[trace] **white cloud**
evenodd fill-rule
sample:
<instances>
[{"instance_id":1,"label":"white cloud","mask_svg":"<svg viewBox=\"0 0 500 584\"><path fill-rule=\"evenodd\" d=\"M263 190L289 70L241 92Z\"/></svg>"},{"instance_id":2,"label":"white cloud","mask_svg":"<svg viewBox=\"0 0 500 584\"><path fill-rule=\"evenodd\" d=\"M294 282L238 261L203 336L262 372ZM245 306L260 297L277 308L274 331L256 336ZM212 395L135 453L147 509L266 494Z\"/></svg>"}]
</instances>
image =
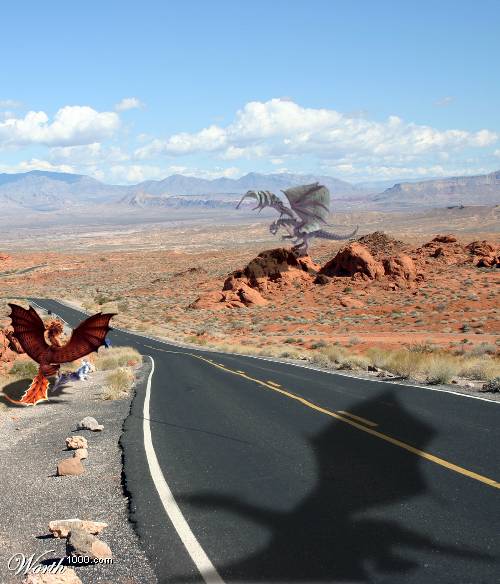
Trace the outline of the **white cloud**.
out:
<instances>
[{"instance_id":1,"label":"white cloud","mask_svg":"<svg viewBox=\"0 0 500 584\"><path fill-rule=\"evenodd\" d=\"M115 105L115 111L121 112L133 109L140 109L144 107L144 104L136 97L128 97L123 99Z\"/></svg>"},{"instance_id":2,"label":"white cloud","mask_svg":"<svg viewBox=\"0 0 500 584\"><path fill-rule=\"evenodd\" d=\"M121 124L118 115L113 112L99 112L88 106L65 106L57 111L52 121L49 120L49 116L43 111L31 111L21 118L11 117L0 123L0 145L13 146L20 146L34 144L42 144L52 146L67 146L89 144L111 137Z\"/></svg>"},{"instance_id":3,"label":"white cloud","mask_svg":"<svg viewBox=\"0 0 500 584\"><path fill-rule=\"evenodd\" d=\"M500 158L500 149L498 149L494 151L494 155L499 158Z\"/></svg>"},{"instance_id":4,"label":"white cloud","mask_svg":"<svg viewBox=\"0 0 500 584\"><path fill-rule=\"evenodd\" d=\"M290 100L272 99L266 102L250 102L237 112L233 121L225 127L212 125L193 133L177 133L164 140L156 139L135 151L138 158L147 158L160 155L181 156L200 153L214 153L220 158L234 160L241 158L278 158L309 155L325 160L349 159L349 161L368 162L373 159L385 165L389 163L416 162L434 155L446 155L472 148L484 148L492 145L499 139L496 133L486 129L475 132L457 129L440 130L430 126L407 122L397 116L389 116L385 121L378 121L323 108L304 108Z\"/></svg>"},{"instance_id":5,"label":"white cloud","mask_svg":"<svg viewBox=\"0 0 500 584\"><path fill-rule=\"evenodd\" d=\"M63 164L53 164L49 161L33 158L26 161L22 161L14 165L8 166L0 165L0 172L16 173L21 172L27 172L33 170L39 170L72 173L76 172L74 166Z\"/></svg>"},{"instance_id":6,"label":"white cloud","mask_svg":"<svg viewBox=\"0 0 500 584\"><path fill-rule=\"evenodd\" d=\"M445 107L451 104L455 99L455 97L451 96L444 96L434 102L434 105L440 107Z\"/></svg>"},{"instance_id":7,"label":"white cloud","mask_svg":"<svg viewBox=\"0 0 500 584\"><path fill-rule=\"evenodd\" d=\"M128 161L131 157L119 147L111 146L107 147L98 142L95 142L90 144L78 146L52 147L49 152L49 159L54 162L70 162L82 166L123 162Z\"/></svg>"},{"instance_id":8,"label":"white cloud","mask_svg":"<svg viewBox=\"0 0 500 584\"><path fill-rule=\"evenodd\" d=\"M109 176L112 181L122 183L137 183L146 180L165 178L165 171L160 167L152 165L114 165L109 168Z\"/></svg>"},{"instance_id":9,"label":"white cloud","mask_svg":"<svg viewBox=\"0 0 500 584\"><path fill-rule=\"evenodd\" d=\"M4 100L0 100L0 109L17 109L21 108L23 104L19 101L11 99L2 99Z\"/></svg>"},{"instance_id":10,"label":"white cloud","mask_svg":"<svg viewBox=\"0 0 500 584\"><path fill-rule=\"evenodd\" d=\"M476 166L452 167L448 168L441 165L421 166L404 166L364 165L361 169L352 164L346 163L344 164L330 165L326 165L321 168L324 173L343 177L353 180L362 180L368 178L393 179L401 179L415 177L439 177L462 176L477 174L485 174L492 171L486 167Z\"/></svg>"}]
</instances>

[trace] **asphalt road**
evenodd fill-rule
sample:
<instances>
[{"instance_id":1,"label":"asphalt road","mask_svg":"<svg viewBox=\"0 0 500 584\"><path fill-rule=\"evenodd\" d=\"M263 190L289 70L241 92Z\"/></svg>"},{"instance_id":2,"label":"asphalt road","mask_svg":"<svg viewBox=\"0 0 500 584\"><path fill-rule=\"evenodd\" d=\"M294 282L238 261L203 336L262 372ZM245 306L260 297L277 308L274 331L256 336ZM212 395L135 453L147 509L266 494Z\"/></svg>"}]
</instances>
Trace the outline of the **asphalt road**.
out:
<instances>
[{"instance_id":1,"label":"asphalt road","mask_svg":"<svg viewBox=\"0 0 500 584\"><path fill-rule=\"evenodd\" d=\"M131 518L162 583L193 582L409 583L492 584L500 581L500 464L500 406L495 403L444 392L384 382L374 382L266 360L188 349L118 330L111 332L112 343L134 346L148 358L150 384L139 389L123 435L126 484L131 497ZM75 326L84 315L52 301L36 300Z\"/></svg>"}]
</instances>

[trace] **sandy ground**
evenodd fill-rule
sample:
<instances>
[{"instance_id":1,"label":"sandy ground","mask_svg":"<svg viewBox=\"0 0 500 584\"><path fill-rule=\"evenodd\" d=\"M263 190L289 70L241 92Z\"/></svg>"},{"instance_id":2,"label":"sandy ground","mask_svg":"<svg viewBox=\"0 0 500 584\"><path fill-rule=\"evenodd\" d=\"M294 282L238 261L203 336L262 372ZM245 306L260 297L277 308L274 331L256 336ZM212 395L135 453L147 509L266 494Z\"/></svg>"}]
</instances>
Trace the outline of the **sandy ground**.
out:
<instances>
[{"instance_id":1,"label":"sandy ground","mask_svg":"<svg viewBox=\"0 0 500 584\"><path fill-rule=\"evenodd\" d=\"M112 566L102 565L75 568L83 584L155 584L156 579L128 520L128 501L122 490L122 467L119 443L123 422L129 411L130 399L103 401L102 373L94 373L88 382L72 382L48 402L32 407L0 406L0 488L3 498L0 514L0 584L20 583L22 579L8 571L8 560L13 554L22 553L27 556L49 552L47 559L58 559L65 555L65 541L47 537L49 520L77 518L107 522L109 526L100 536L112 549L114 558ZM86 470L80 477L55 477L57 461L72 455L65 448L65 438L73 433L85 436L89 443L89 458L84 463ZM77 422L89 414L105 425L104 432L75 431ZM13 393L22 391L30 381L26 380L6 389Z\"/></svg>"}]
</instances>

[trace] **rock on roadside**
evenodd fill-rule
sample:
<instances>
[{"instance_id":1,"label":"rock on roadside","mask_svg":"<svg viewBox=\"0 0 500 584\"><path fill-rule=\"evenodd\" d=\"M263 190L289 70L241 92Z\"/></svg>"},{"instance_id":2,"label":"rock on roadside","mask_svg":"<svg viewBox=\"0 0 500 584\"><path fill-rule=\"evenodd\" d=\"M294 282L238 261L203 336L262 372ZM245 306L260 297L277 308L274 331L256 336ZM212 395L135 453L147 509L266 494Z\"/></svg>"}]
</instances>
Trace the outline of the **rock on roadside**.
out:
<instances>
[{"instance_id":1,"label":"rock on roadside","mask_svg":"<svg viewBox=\"0 0 500 584\"><path fill-rule=\"evenodd\" d=\"M57 476L77 476L83 474L85 470L80 458L76 457L70 458L64 459L58 462L57 469Z\"/></svg>"},{"instance_id":2,"label":"rock on roadside","mask_svg":"<svg viewBox=\"0 0 500 584\"><path fill-rule=\"evenodd\" d=\"M30 573L22 582L22 584L82 584L82 582L73 569L66 567L63 573L48 573L44 574L40 573Z\"/></svg>"},{"instance_id":3,"label":"rock on roadside","mask_svg":"<svg viewBox=\"0 0 500 584\"><path fill-rule=\"evenodd\" d=\"M74 450L73 455L74 458L79 458L77 459L83 460L88 458L88 449L84 448L81 448Z\"/></svg>"},{"instance_id":4,"label":"rock on roadside","mask_svg":"<svg viewBox=\"0 0 500 584\"><path fill-rule=\"evenodd\" d=\"M80 529L92 535L97 535L109 525L104 522L85 520L76 519L59 520L49 521L49 531L57 538L64 538L68 537L71 531L75 529Z\"/></svg>"},{"instance_id":5,"label":"rock on roadside","mask_svg":"<svg viewBox=\"0 0 500 584\"><path fill-rule=\"evenodd\" d=\"M87 416L80 421L77 426L77 430L83 430L87 429L95 432L98 431L102 431L104 428L104 426L98 423L96 419L90 416Z\"/></svg>"},{"instance_id":6,"label":"rock on roadside","mask_svg":"<svg viewBox=\"0 0 500 584\"><path fill-rule=\"evenodd\" d=\"M112 558L112 553L110 547L104 542L100 540L92 534L88 533L82 529L76 528L69 533L67 540L67 555L84 556L96 559Z\"/></svg>"},{"instance_id":7,"label":"rock on roadside","mask_svg":"<svg viewBox=\"0 0 500 584\"><path fill-rule=\"evenodd\" d=\"M66 444L67 448L71 450L75 450L80 448L84 448L86 449L88 448L88 444L87 439L82 436L72 436L67 438L66 439Z\"/></svg>"}]
</instances>

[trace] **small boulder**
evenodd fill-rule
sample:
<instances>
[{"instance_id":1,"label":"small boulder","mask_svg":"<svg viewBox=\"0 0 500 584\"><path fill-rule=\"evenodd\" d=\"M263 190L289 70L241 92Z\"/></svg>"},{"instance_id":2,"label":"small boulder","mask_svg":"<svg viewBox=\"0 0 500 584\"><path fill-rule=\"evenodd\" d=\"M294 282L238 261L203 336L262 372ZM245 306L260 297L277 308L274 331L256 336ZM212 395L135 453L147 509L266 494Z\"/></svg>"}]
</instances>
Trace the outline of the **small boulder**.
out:
<instances>
[{"instance_id":1,"label":"small boulder","mask_svg":"<svg viewBox=\"0 0 500 584\"><path fill-rule=\"evenodd\" d=\"M22 582L22 584L82 584L81 580L72 568L65 567L64 571L59 573L36 573L30 572Z\"/></svg>"},{"instance_id":2,"label":"small boulder","mask_svg":"<svg viewBox=\"0 0 500 584\"><path fill-rule=\"evenodd\" d=\"M57 476L77 476L83 474L85 470L80 458L67 458L59 462L57 466Z\"/></svg>"},{"instance_id":3,"label":"small boulder","mask_svg":"<svg viewBox=\"0 0 500 584\"><path fill-rule=\"evenodd\" d=\"M467 245L466 249L473 257L473 263L478 267L485 267L489 268L494 267L500 267L500 246L492 242L484 240L482 241L474 241Z\"/></svg>"},{"instance_id":4,"label":"small boulder","mask_svg":"<svg viewBox=\"0 0 500 584\"><path fill-rule=\"evenodd\" d=\"M84 448L81 448L74 450L73 455L74 458L79 458L77 459L83 460L88 458L88 449Z\"/></svg>"},{"instance_id":5,"label":"small boulder","mask_svg":"<svg viewBox=\"0 0 500 584\"><path fill-rule=\"evenodd\" d=\"M93 431L101 431L104 429L104 425L99 424L95 418L88 416L82 420L78 423L77 428L79 430L83 430L85 429Z\"/></svg>"},{"instance_id":6,"label":"small boulder","mask_svg":"<svg viewBox=\"0 0 500 584\"><path fill-rule=\"evenodd\" d=\"M69 534L67 541L67 554L75 556L87 556L96 559L111 558L112 554L111 550L107 544L93 535L88 533L82 529L74 528Z\"/></svg>"},{"instance_id":7,"label":"small boulder","mask_svg":"<svg viewBox=\"0 0 500 584\"><path fill-rule=\"evenodd\" d=\"M94 521L82 520L76 518L74 519L49 521L49 530L55 538L67 538L73 529L80 529L91 535L97 535L105 529L108 525L107 523Z\"/></svg>"},{"instance_id":8,"label":"small boulder","mask_svg":"<svg viewBox=\"0 0 500 584\"><path fill-rule=\"evenodd\" d=\"M77 436L73 436L66 438L66 443L67 449L74 450L81 448L88 448L88 443L86 438L85 437L76 435Z\"/></svg>"}]
</instances>

